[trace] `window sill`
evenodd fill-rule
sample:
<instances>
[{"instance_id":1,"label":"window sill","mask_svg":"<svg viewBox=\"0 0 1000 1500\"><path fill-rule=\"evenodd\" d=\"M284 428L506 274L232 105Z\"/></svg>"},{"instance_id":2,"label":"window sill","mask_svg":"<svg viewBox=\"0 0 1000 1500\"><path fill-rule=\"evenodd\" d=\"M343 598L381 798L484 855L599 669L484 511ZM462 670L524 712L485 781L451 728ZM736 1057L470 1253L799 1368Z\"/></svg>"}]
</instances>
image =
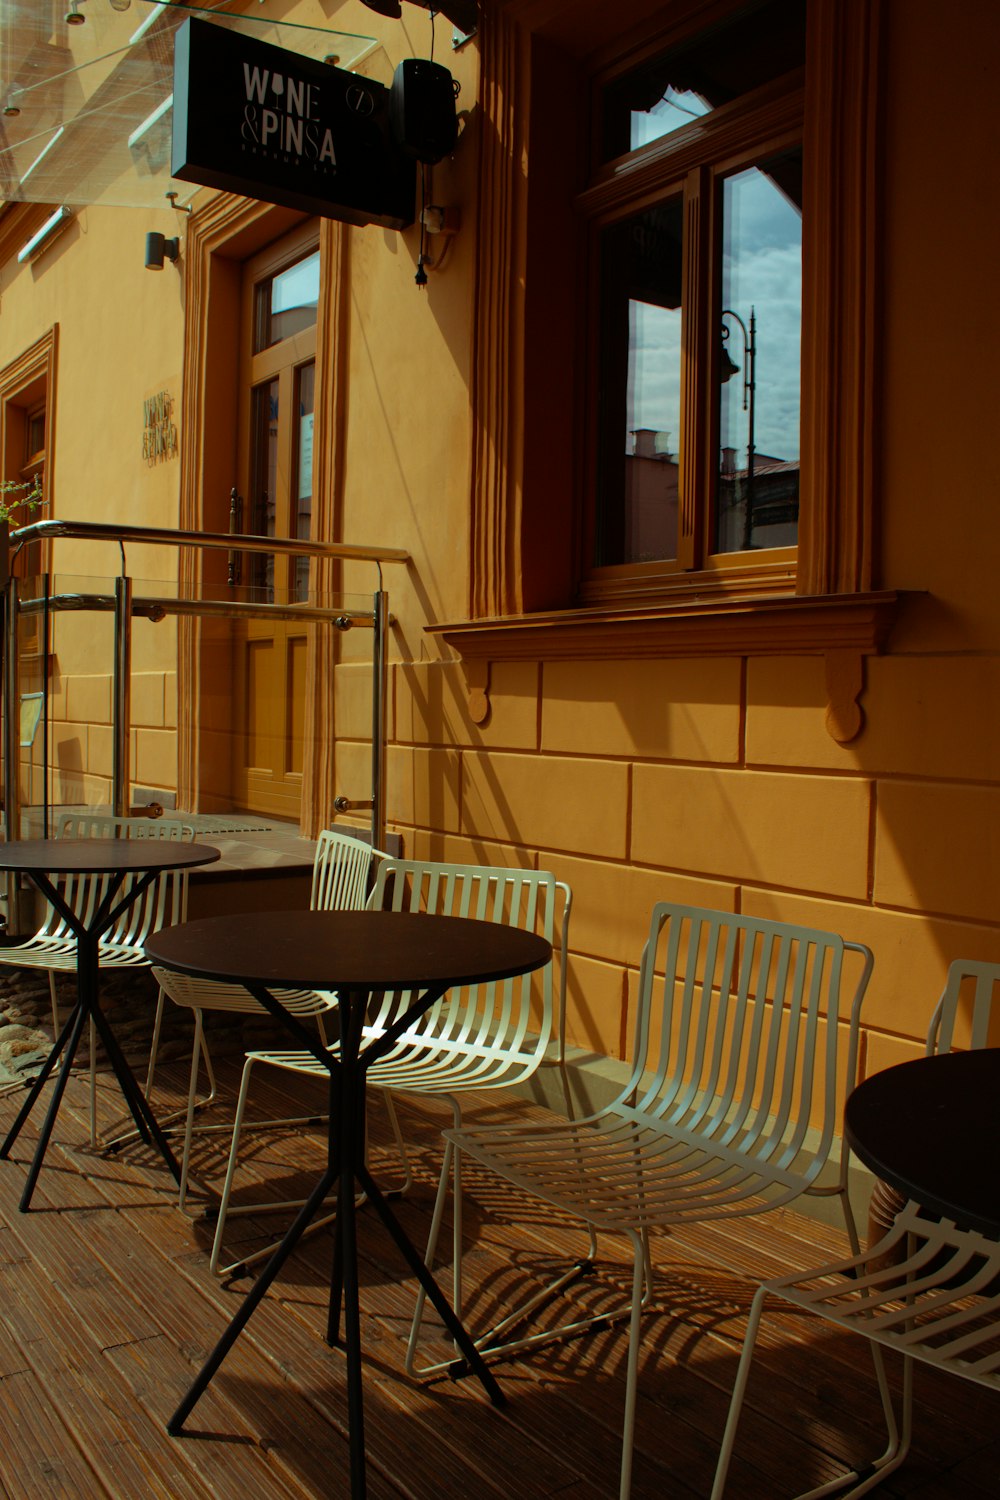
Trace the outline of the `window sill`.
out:
<instances>
[{"instance_id":1,"label":"window sill","mask_svg":"<svg viewBox=\"0 0 1000 1500\"><path fill-rule=\"evenodd\" d=\"M841 744L855 738L864 723L858 701L863 685L863 657L882 651L898 609L899 595L891 591L847 595L716 598L655 605L589 608L447 623L426 628L461 655L469 688L469 711L475 723L483 723L489 712L489 665L494 661L702 656L819 655L826 657L829 700L827 728Z\"/></svg>"}]
</instances>

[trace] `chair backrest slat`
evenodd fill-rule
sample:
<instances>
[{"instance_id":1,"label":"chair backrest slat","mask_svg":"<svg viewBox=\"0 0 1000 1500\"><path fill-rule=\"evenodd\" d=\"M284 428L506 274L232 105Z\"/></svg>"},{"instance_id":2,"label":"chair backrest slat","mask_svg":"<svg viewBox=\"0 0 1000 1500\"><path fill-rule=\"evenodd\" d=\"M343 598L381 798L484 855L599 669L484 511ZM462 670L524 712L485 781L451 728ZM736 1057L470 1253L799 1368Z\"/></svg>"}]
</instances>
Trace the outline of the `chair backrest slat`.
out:
<instances>
[{"instance_id":1,"label":"chair backrest slat","mask_svg":"<svg viewBox=\"0 0 1000 1500\"><path fill-rule=\"evenodd\" d=\"M955 1044L956 1025L962 1018L964 1008L968 1007L968 1046L975 1050L989 1045L993 1002L1000 1002L1000 962L958 959L950 964L943 992L934 1010L928 1030L926 1049L928 1054L951 1051Z\"/></svg>"},{"instance_id":2,"label":"chair backrest slat","mask_svg":"<svg viewBox=\"0 0 1000 1500\"><path fill-rule=\"evenodd\" d=\"M373 861L384 859L384 855L369 844L337 829L327 829L320 833L314 854L310 906L313 910L361 910L366 905L369 874ZM223 1010L254 1014L263 1009L244 986L197 978L155 968L154 974L174 1003L198 1009ZM331 1006L330 1000L311 991L282 989L278 992L283 1006L292 1014L306 1016L320 1014Z\"/></svg>"},{"instance_id":3,"label":"chair backrest slat","mask_svg":"<svg viewBox=\"0 0 1000 1500\"><path fill-rule=\"evenodd\" d=\"M462 865L387 857L379 866L370 904L395 911L426 912L507 923L541 933L558 952L564 945L569 889L547 872L501 867ZM530 1044L532 1053L544 1051L557 1028L553 1002L553 963L549 963L535 976L527 975L500 982L453 988L422 1016L418 1024L421 1039L431 1054L462 1048L500 1049L516 1053ZM408 994L386 994L370 1024L385 1025L409 1000ZM564 904L561 942L554 931L560 899ZM557 1034L563 1039L563 1011L560 1003ZM560 997L565 994L565 966L562 962ZM538 997L537 1007L532 1008L532 996Z\"/></svg>"},{"instance_id":4,"label":"chair backrest slat","mask_svg":"<svg viewBox=\"0 0 1000 1500\"><path fill-rule=\"evenodd\" d=\"M814 1176L829 1155L839 1123L845 1091L853 1082L859 1009L873 963L868 949L828 932L741 915L664 902L654 908L640 975L632 1079L624 1097L640 1114L661 1119L672 1129L742 1155ZM842 995L845 949L858 955L859 975L849 1005Z\"/></svg>"},{"instance_id":5,"label":"chair backrest slat","mask_svg":"<svg viewBox=\"0 0 1000 1500\"><path fill-rule=\"evenodd\" d=\"M154 930L185 921L187 907L188 875L187 871L164 871L125 909L102 939L103 943L138 949ZM152 839L190 842L196 838L194 827L179 822L141 817L121 817L92 813L66 813L58 820L56 838L99 838ZM109 887L109 877L83 874L67 876L62 889L67 903L89 923ZM123 887L123 895L139 879L137 875L127 875Z\"/></svg>"},{"instance_id":6,"label":"chair backrest slat","mask_svg":"<svg viewBox=\"0 0 1000 1500\"><path fill-rule=\"evenodd\" d=\"M368 893L369 875L373 861L384 857L379 850L373 850L370 844L338 829L325 829L319 835L314 856L310 906L314 910L358 910L364 907Z\"/></svg>"}]
</instances>

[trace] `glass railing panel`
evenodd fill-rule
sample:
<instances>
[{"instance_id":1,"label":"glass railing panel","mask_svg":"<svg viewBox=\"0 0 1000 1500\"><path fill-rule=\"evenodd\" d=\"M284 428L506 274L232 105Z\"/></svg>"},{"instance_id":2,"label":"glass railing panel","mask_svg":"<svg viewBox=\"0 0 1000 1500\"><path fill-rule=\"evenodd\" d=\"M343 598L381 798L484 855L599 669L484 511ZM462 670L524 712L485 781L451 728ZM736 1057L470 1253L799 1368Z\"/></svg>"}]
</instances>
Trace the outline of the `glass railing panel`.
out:
<instances>
[{"instance_id":1,"label":"glass railing panel","mask_svg":"<svg viewBox=\"0 0 1000 1500\"><path fill-rule=\"evenodd\" d=\"M365 822L372 777L372 595L311 592L304 600L276 588L272 604L234 596L237 591L209 572L195 584L152 578L132 578L127 754L129 811L147 808L162 816L208 817L217 832L298 822L302 783L310 760L319 760L326 740L334 734L337 781L360 824ZM21 836L54 832L61 812L113 807L116 727L115 578L65 572L18 582L18 692L24 724L18 764ZM333 632L333 642L321 658L334 673L335 723L309 711L309 659L316 632ZM197 813L178 767L185 762L198 764ZM178 682L198 682L198 703L180 703Z\"/></svg>"}]
</instances>

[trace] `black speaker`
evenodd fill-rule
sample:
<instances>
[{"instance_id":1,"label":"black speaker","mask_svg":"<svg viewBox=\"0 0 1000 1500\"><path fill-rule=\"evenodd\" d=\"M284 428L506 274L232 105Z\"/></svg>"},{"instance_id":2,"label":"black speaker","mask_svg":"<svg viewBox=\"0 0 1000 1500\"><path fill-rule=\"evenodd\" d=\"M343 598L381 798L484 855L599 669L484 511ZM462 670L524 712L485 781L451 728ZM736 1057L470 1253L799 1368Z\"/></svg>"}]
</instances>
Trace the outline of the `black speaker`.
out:
<instances>
[{"instance_id":1,"label":"black speaker","mask_svg":"<svg viewBox=\"0 0 1000 1500\"><path fill-rule=\"evenodd\" d=\"M436 164L453 150L457 137L456 93L452 75L442 65L423 59L406 59L396 67L391 87L389 106L391 132L396 145L407 155L425 164Z\"/></svg>"}]
</instances>

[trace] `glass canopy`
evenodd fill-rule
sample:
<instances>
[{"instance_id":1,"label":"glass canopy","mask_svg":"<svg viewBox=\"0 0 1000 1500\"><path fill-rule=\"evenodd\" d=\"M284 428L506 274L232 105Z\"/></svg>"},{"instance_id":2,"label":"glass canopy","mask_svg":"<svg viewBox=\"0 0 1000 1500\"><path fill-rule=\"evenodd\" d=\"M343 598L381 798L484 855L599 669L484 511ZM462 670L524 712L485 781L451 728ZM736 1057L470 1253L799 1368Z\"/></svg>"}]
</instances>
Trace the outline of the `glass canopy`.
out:
<instances>
[{"instance_id":1,"label":"glass canopy","mask_svg":"<svg viewBox=\"0 0 1000 1500\"><path fill-rule=\"evenodd\" d=\"M213 22L298 53L349 69L377 45L372 38L294 24L276 18L281 0L254 0L254 9L241 14L226 8L228 0L187 5L163 0L0 0L0 197L5 200L82 206L88 204L163 208L172 193L178 205L190 200L199 188L170 177L174 36L189 15L209 15Z\"/></svg>"}]
</instances>

